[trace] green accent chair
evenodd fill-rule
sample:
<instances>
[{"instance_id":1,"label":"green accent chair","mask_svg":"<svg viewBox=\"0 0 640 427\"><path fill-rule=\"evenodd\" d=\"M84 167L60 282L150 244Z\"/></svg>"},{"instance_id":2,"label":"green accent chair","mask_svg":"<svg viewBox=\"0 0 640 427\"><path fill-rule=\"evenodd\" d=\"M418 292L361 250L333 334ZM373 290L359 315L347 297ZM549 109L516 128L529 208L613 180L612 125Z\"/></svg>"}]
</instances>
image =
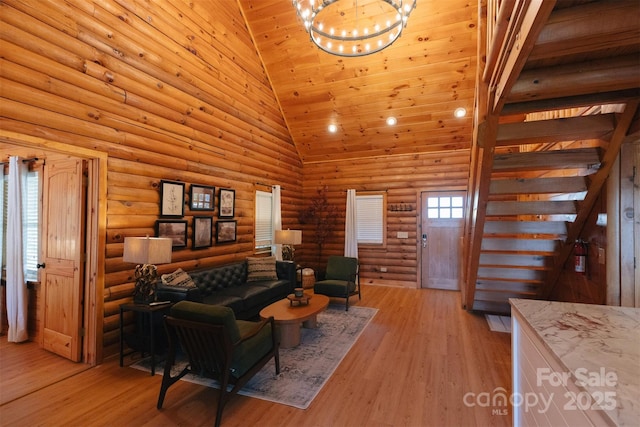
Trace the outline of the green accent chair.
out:
<instances>
[{"instance_id":1,"label":"green accent chair","mask_svg":"<svg viewBox=\"0 0 640 427\"><path fill-rule=\"evenodd\" d=\"M236 320L233 310L229 307L206 304L189 301L182 301L175 304L165 318L165 322L169 343L169 350L165 365L157 407L161 409L168 388L188 373L215 379L221 384L215 426L220 425L224 406L246 383L252 377L274 357L276 374L280 374L279 350L273 317L259 322ZM176 354L180 347L188 360L187 366L175 376L171 377L171 369L175 362ZM229 392L227 385L233 385Z\"/></svg>"},{"instance_id":2,"label":"green accent chair","mask_svg":"<svg viewBox=\"0 0 640 427\"><path fill-rule=\"evenodd\" d=\"M330 256L328 262L324 280L318 281L314 284L314 293L325 295L329 297L337 297L346 299L346 312L349 308L349 297L356 295L361 299L361 290L358 269L358 262L357 258L340 256Z\"/></svg>"}]
</instances>

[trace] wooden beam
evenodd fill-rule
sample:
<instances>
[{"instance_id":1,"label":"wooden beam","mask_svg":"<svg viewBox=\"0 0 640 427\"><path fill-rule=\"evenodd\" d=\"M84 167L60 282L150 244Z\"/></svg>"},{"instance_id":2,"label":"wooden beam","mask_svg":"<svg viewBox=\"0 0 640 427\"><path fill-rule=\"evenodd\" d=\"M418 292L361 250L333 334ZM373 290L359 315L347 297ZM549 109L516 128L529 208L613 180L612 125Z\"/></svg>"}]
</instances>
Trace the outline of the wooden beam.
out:
<instances>
[{"instance_id":1,"label":"wooden beam","mask_svg":"<svg viewBox=\"0 0 640 427\"><path fill-rule=\"evenodd\" d=\"M507 102L513 103L533 100L554 99L589 94L638 88L638 54L624 56L577 63L566 64L523 71L519 76L507 97Z\"/></svg>"},{"instance_id":2,"label":"wooden beam","mask_svg":"<svg viewBox=\"0 0 640 427\"><path fill-rule=\"evenodd\" d=\"M502 111L502 116L520 115L528 113L553 110L557 110L589 106L597 105L625 103L640 97L640 88L635 88L626 90L591 93L582 95L540 100L531 100L522 102L506 103Z\"/></svg>"},{"instance_id":3,"label":"wooden beam","mask_svg":"<svg viewBox=\"0 0 640 427\"><path fill-rule=\"evenodd\" d=\"M489 81L490 73L496 65L501 50L500 48L504 40L510 21L510 16L514 13L515 0L506 0L501 2L495 24L495 29L493 27L491 45L488 51L488 55L486 65L482 77L482 81L487 82ZM495 5L494 1L491 5Z\"/></svg>"},{"instance_id":4,"label":"wooden beam","mask_svg":"<svg viewBox=\"0 0 640 427\"><path fill-rule=\"evenodd\" d=\"M549 120L545 120L517 123L508 123L500 125L498 129L497 146L502 146L568 141L586 139L598 139L614 129L614 114L607 114L595 115Z\"/></svg>"},{"instance_id":5,"label":"wooden beam","mask_svg":"<svg viewBox=\"0 0 640 427\"><path fill-rule=\"evenodd\" d=\"M515 40L512 47L505 59L504 66L497 68L491 86L495 86L495 96L491 110L495 114L499 114L506 100L523 69L529 55L534 46L539 34L556 4L555 0L546 1L538 0L537 1L523 2L522 16L514 17L521 22L516 28L517 32L515 32L510 35Z\"/></svg>"},{"instance_id":6,"label":"wooden beam","mask_svg":"<svg viewBox=\"0 0 640 427\"><path fill-rule=\"evenodd\" d=\"M618 47L633 45L637 46L640 39L640 3L635 0L618 1L612 2L597 2L556 10L552 14L541 32L529 57L528 61L578 54L600 50L614 49ZM606 13L606 19L602 18Z\"/></svg>"}]
</instances>

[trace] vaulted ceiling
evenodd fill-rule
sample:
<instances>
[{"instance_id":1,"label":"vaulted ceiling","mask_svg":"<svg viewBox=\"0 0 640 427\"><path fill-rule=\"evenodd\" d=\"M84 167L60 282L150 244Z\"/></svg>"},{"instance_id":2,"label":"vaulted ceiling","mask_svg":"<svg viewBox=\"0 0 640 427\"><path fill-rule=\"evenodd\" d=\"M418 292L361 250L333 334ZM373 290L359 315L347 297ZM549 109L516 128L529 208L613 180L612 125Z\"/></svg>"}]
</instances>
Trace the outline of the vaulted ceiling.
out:
<instances>
[{"instance_id":1,"label":"vaulted ceiling","mask_svg":"<svg viewBox=\"0 0 640 427\"><path fill-rule=\"evenodd\" d=\"M290 133L304 163L341 159L463 149L470 148L472 136L472 115L476 69L477 33L477 0L419 0L401 37L391 46L380 52L362 57L350 58L331 55L320 50L311 41L289 0L238 0L279 102ZM469 112L465 118L456 118L453 113L457 107L464 107ZM399 121L393 126L388 126L385 119L392 115ZM336 124L339 130L333 134L327 130L328 124Z\"/></svg>"}]
</instances>

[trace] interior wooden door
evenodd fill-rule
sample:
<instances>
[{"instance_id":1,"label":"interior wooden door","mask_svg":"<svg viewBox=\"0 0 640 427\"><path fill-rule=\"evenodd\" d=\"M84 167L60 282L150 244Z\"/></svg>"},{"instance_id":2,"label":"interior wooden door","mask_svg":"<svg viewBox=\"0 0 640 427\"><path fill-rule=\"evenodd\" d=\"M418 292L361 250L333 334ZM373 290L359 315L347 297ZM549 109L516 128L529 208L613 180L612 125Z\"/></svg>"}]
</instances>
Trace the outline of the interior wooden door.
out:
<instances>
[{"instance_id":1,"label":"interior wooden door","mask_svg":"<svg viewBox=\"0 0 640 427\"><path fill-rule=\"evenodd\" d=\"M422 211L421 228L422 232L421 241L421 287L435 289L460 290L461 240L464 229L464 204L465 192L422 192L421 197Z\"/></svg>"},{"instance_id":2,"label":"interior wooden door","mask_svg":"<svg viewBox=\"0 0 640 427\"><path fill-rule=\"evenodd\" d=\"M85 161L78 159L65 159L47 163L44 168L43 181L42 255L45 266L41 276L43 306L41 320L42 329L41 338L43 348L74 361L80 361L82 347L81 334L83 318L83 293L84 215L86 193L83 183Z\"/></svg>"}]
</instances>

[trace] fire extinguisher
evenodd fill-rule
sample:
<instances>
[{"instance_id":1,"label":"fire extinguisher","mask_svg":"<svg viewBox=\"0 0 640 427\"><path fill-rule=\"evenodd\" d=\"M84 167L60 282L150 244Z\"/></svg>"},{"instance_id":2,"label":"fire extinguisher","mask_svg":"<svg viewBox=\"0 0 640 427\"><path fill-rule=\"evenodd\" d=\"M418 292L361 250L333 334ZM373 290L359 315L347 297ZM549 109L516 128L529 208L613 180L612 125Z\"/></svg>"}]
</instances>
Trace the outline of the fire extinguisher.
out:
<instances>
[{"instance_id":1,"label":"fire extinguisher","mask_svg":"<svg viewBox=\"0 0 640 427\"><path fill-rule=\"evenodd\" d=\"M579 239L575 241L574 248L574 254L575 258L574 267L575 272L582 275L586 274L586 266L587 246L586 242Z\"/></svg>"}]
</instances>

